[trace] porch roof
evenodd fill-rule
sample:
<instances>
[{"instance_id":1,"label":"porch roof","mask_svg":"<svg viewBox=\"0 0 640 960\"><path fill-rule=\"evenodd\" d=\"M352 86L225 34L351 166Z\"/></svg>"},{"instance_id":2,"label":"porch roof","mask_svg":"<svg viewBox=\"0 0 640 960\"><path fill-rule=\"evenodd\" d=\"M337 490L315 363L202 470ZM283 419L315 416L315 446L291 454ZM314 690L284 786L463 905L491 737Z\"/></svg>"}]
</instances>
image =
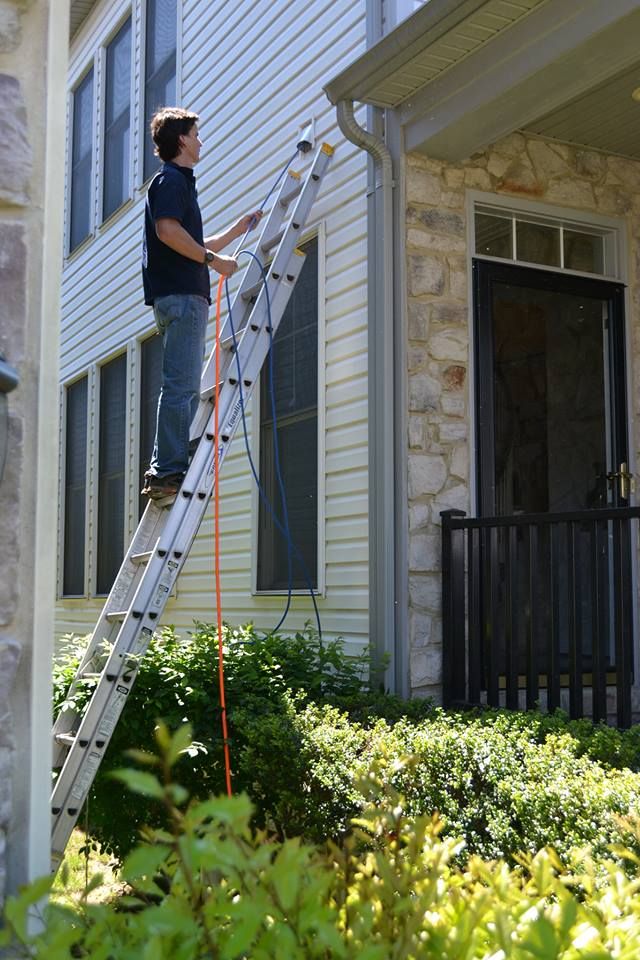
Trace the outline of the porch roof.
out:
<instances>
[{"instance_id":1,"label":"porch roof","mask_svg":"<svg viewBox=\"0 0 640 960\"><path fill-rule=\"evenodd\" d=\"M640 85L640 52L636 41L640 31L640 0L617 0L616 4L605 4L600 0L428 0L416 12L324 86L331 103L345 98L396 110L404 128L405 148L456 162L514 130L523 128L538 134L640 159L640 104L631 95Z\"/></svg>"}]
</instances>

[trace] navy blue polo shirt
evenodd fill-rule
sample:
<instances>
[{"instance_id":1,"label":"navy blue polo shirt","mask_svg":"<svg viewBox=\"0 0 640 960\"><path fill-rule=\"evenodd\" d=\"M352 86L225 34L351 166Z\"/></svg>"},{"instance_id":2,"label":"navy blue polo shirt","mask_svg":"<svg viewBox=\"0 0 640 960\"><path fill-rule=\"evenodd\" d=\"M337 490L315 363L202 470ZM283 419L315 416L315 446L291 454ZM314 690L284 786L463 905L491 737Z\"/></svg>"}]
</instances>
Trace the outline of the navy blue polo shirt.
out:
<instances>
[{"instance_id":1,"label":"navy blue polo shirt","mask_svg":"<svg viewBox=\"0 0 640 960\"><path fill-rule=\"evenodd\" d=\"M167 218L176 219L197 243L204 245L203 228L193 170L170 162L165 162L149 186L145 207L145 219L143 243L142 268L145 303L150 306L160 297L175 294L187 294L204 296L210 303L210 284L209 269L205 263L200 264L178 253L160 241L156 234L155 225L158 219Z\"/></svg>"}]
</instances>

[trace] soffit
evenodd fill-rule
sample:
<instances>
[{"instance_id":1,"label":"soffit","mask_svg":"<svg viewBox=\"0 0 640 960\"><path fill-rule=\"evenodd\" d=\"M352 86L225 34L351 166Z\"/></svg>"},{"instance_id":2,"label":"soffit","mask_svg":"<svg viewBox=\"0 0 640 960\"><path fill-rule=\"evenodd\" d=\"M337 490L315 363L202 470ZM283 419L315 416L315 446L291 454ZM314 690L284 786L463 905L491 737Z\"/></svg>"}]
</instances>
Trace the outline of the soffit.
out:
<instances>
[{"instance_id":1,"label":"soffit","mask_svg":"<svg viewBox=\"0 0 640 960\"><path fill-rule=\"evenodd\" d=\"M98 0L71 0L70 9L70 39L73 39L80 27L95 5Z\"/></svg>"},{"instance_id":2,"label":"soffit","mask_svg":"<svg viewBox=\"0 0 640 960\"><path fill-rule=\"evenodd\" d=\"M548 0L440 0L430 0L385 38L371 48L324 88L333 103L341 99L349 99L389 108L398 107L435 79L526 17L534 10L546 4Z\"/></svg>"},{"instance_id":3,"label":"soffit","mask_svg":"<svg viewBox=\"0 0 640 960\"><path fill-rule=\"evenodd\" d=\"M598 86L527 125L526 129L541 136L548 137L579 145L585 145L608 152L640 159L640 102L636 102L631 95L634 90L640 87L640 58L638 63Z\"/></svg>"}]
</instances>

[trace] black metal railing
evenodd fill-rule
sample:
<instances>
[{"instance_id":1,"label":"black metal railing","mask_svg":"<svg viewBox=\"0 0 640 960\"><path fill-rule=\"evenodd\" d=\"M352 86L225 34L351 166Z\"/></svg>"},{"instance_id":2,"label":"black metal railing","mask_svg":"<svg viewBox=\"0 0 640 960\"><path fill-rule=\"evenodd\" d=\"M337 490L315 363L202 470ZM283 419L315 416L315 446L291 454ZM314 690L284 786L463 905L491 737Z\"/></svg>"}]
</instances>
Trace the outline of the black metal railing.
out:
<instances>
[{"instance_id":1,"label":"black metal railing","mask_svg":"<svg viewBox=\"0 0 640 960\"><path fill-rule=\"evenodd\" d=\"M519 709L564 707L573 718L588 715L599 721L615 714L619 726L631 725L631 693L633 682L633 622L635 605L632 554L640 508L620 508L556 514L534 514L487 518L469 518L461 511L451 510L442 512L443 643L443 697L445 705L484 704Z\"/></svg>"}]
</instances>

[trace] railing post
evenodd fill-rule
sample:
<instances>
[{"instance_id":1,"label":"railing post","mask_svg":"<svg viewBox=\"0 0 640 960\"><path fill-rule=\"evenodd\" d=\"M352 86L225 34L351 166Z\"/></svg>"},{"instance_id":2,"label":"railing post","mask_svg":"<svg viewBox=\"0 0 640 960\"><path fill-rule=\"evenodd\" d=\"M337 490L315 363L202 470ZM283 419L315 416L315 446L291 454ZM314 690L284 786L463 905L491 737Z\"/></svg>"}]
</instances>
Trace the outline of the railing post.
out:
<instances>
[{"instance_id":1,"label":"railing post","mask_svg":"<svg viewBox=\"0 0 640 960\"><path fill-rule=\"evenodd\" d=\"M454 545L452 519L466 516L464 511L453 509L441 511L442 527L442 597L443 619L443 702L445 707L456 701L465 701L466 695L465 601L464 596L464 545L461 550L458 545Z\"/></svg>"}]
</instances>

